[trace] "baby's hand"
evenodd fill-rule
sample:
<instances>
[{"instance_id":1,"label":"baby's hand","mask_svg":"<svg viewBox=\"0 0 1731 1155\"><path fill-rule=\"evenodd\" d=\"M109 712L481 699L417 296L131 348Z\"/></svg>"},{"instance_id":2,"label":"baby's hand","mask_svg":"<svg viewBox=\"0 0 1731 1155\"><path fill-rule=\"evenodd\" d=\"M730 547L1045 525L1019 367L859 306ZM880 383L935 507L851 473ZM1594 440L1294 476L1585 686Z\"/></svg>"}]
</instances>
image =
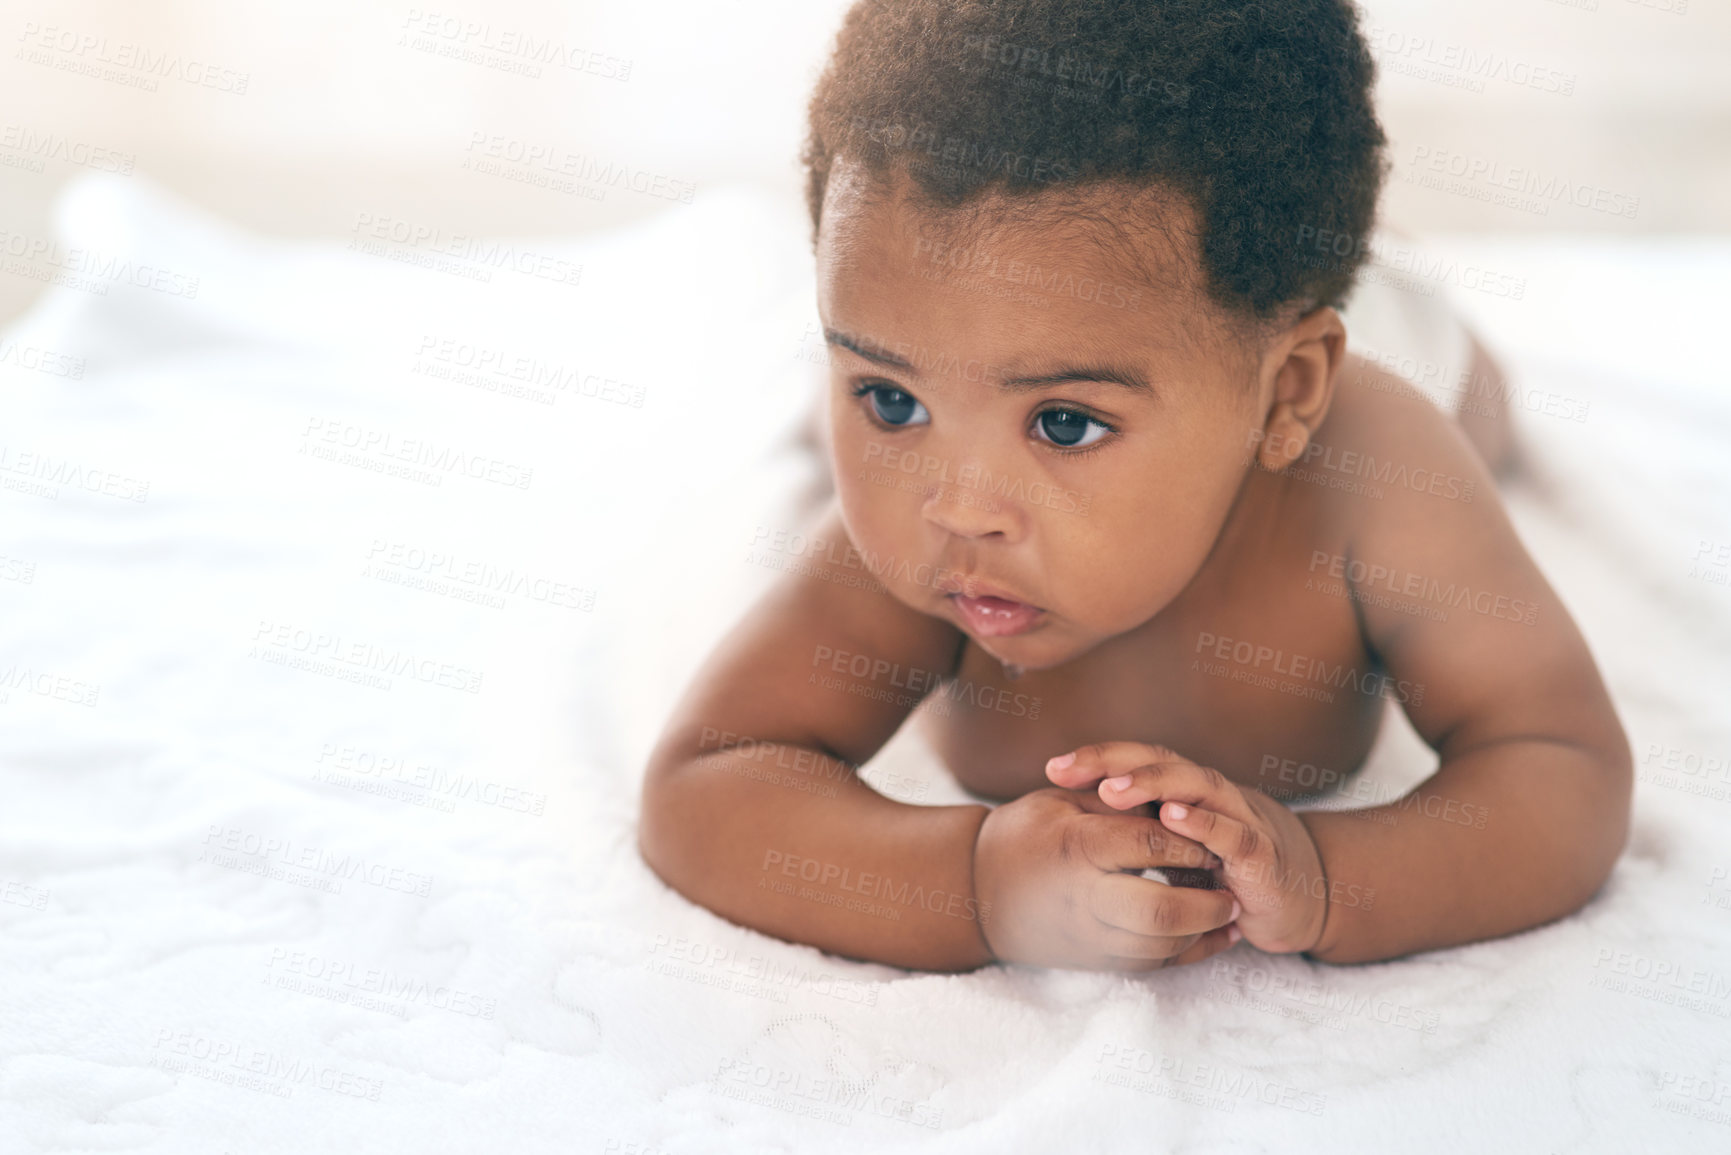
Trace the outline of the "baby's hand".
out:
<instances>
[{"instance_id":1,"label":"baby's hand","mask_svg":"<svg viewBox=\"0 0 1731 1155\"><path fill-rule=\"evenodd\" d=\"M987 948L1001 961L1074 969L1143 971L1201 961L1233 944L1234 898L1225 890L1169 886L1137 876L1143 869L1185 867L1203 870L1218 864L1214 855L1188 837L1175 835L1150 816L1120 813L1089 791L1048 788L1032 791L991 810L980 829L974 854L974 881Z\"/></svg>"},{"instance_id":2,"label":"baby's hand","mask_svg":"<svg viewBox=\"0 0 1731 1155\"><path fill-rule=\"evenodd\" d=\"M1099 782L1099 797L1113 808L1126 809L1150 802L1160 803L1158 819L1166 828L1204 845L1223 861L1213 872L1243 906L1236 924L1250 944L1274 954L1312 950L1321 939L1326 917L1327 886L1318 850L1308 830L1292 811L1261 791L1236 785L1214 769L1202 767L1164 747L1131 742L1108 742L1085 746L1049 761L1046 775L1056 785L1079 789Z\"/></svg>"}]
</instances>

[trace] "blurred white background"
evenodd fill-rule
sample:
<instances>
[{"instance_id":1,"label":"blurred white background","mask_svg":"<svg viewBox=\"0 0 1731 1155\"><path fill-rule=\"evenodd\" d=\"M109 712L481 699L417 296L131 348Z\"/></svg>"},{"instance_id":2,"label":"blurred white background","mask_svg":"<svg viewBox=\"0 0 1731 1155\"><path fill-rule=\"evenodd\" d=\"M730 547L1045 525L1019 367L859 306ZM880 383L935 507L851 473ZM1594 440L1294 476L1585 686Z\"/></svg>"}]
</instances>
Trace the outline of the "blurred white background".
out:
<instances>
[{"instance_id":1,"label":"blurred white background","mask_svg":"<svg viewBox=\"0 0 1731 1155\"><path fill-rule=\"evenodd\" d=\"M251 0L7 0L0 23L8 42L0 82L0 228L44 236L54 193L84 168L131 168L248 227L281 236L348 236L358 212L388 212L433 228L498 235L574 234L668 208L677 201L615 187L600 201L464 169L477 138L637 169L703 190L740 180L775 189L798 212L797 154L806 99L845 0L511 0L416 5L349 0L266 4ZM1384 220L1410 232L1725 233L1731 220L1731 5L1714 0L1371 0L1364 9L1381 68L1379 106L1395 147ZM1569 183L1588 206L1497 202L1492 181L1529 179ZM43 288L28 278L0 275L0 322L18 314ZM1477 176L1438 189L1409 178L1471 167ZM549 61L549 44L568 64Z\"/></svg>"}]
</instances>

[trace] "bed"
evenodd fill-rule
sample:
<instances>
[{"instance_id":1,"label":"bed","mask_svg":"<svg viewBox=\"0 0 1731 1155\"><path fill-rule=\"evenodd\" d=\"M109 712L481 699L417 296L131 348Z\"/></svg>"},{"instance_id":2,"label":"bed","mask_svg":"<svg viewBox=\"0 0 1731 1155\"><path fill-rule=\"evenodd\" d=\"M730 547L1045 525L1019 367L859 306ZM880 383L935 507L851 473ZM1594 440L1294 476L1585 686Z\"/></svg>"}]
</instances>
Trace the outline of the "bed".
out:
<instances>
[{"instance_id":1,"label":"bed","mask_svg":"<svg viewBox=\"0 0 1731 1155\"><path fill-rule=\"evenodd\" d=\"M1574 917L1506 938L1375 965L1340 968L1238 947L1198 966L1138 977L1000 967L942 976L844 960L732 925L666 888L637 856L635 832L641 766L662 720L707 649L779 572L758 548L768 534L807 527L824 479L804 433L824 348L816 331L804 220L752 187L718 188L635 226L575 239L492 241L363 211L343 242L291 243L243 233L138 178L93 174L67 188L51 235L6 234L4 273L43 281L43 296L0 340L0 1148L42 1152L721 1151L1617 1152L1731 1150L1731 400L1718 347L1731 255L1725 243L1432 238L1439 252L1520 278L1519 297L1431 277L1472 319L1537 403L1515 417L1524 465L1504 491L1521 534L1589 637L1631 736L1639 777L1631 842L1603 891ZM928 804L967 799L907 726L864 771L885 793ZM1394 713L1360 779L1397 791L1427 775L1435 759Z\"/></svg>"}]
</instances>

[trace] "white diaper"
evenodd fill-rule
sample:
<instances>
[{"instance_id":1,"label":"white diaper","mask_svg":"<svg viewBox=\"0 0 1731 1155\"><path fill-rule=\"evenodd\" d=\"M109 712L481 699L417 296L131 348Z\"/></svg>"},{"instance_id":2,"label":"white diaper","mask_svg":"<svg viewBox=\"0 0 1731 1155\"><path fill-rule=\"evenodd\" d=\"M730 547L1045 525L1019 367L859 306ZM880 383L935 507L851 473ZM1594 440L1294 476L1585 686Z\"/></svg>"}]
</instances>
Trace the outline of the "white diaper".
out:
<instances>
[{"instance_id":1,"label":"white diaper","mask_svg":"<svg viewBox=\"0 0 1731 1155\"><path fill-rule=\"evenodd\" d=\"M1448 413L1455 413L1462 398L1459 386L1470 370L1473 340L1461 316L1443 293L1443 287L1416 275L1396 269L1436 267L1436 262L1413 240L1378 231L1373 237L1371 261L1364 266L1342 316L1347 330L1349 350L1410 381Z\"/></svg>"}]
</instances>

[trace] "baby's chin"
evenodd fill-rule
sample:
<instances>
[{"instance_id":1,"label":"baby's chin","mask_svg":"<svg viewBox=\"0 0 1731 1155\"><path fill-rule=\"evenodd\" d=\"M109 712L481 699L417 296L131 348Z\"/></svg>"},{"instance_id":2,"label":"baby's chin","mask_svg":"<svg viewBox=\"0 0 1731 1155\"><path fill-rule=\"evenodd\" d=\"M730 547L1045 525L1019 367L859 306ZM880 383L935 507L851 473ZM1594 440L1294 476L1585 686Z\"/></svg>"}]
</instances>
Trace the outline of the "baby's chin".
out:
<instances>
[{"instance_id":1,"label":"baby's chin","mask_svg":"<svg viewBox=\"0 0 1731 1155\"><path fill-rule=\"evenodd\" d=\"M1039 628L1023 635L997 638L976 638L969 634L970 642L990 657L1004 664L1011 675L1057 669L1085 656L1100 646L1131 633L1147 624L1148 617L1121 627L1077 620L1048 612L1048 617Z\"/></svg>"},{"instance_id":2,"label":"baby's chin","mask_svg":"<svg viewBox=\"0 0 1731 1155\"><path fill-rule=\"evenodd\" d=\"M1065 627L1066 623L1049 619L1025 635L981 638L968 634L970 642L985 654L1003 665L1007 676L1014 678L1023 674L1059 668L1091 650L1103 638L1080 643Z\"/></svg>"}]
</instances>

